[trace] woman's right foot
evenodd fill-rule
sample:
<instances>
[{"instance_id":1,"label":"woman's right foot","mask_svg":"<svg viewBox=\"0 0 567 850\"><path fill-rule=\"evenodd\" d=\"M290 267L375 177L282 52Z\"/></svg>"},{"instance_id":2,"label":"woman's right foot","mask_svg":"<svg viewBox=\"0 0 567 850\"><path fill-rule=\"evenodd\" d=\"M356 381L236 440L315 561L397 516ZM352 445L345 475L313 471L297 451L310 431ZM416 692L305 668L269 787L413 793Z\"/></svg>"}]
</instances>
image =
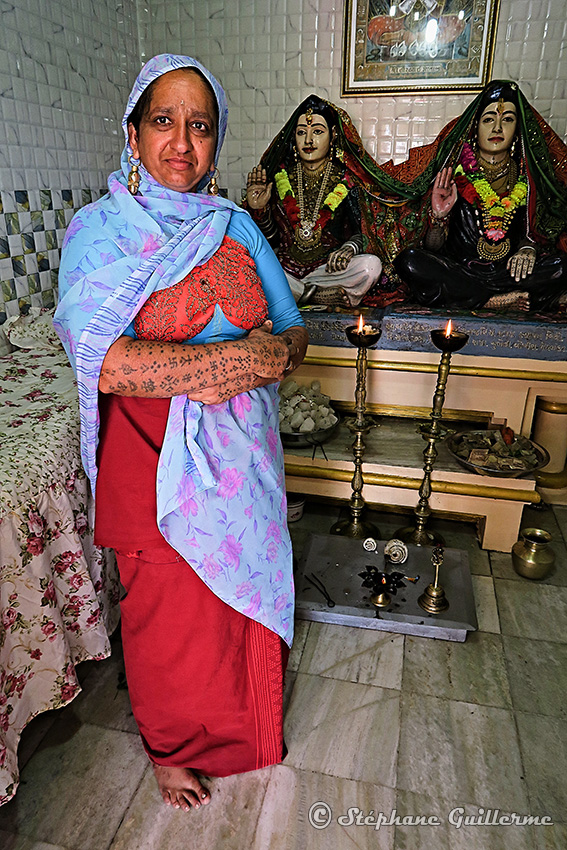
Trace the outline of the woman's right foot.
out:
<instances>
[{"instance_id":1,"label":"woman's right foot","mask_svg":"<svg viewBox=\"0 0 567 850\"><path fill-rule=\"evenodd\" d=\"M188 768L170 767L152 764L157 783L164 802L174 808L189 812L192 808L198 809L203 805L208 805L211 799L210 792L203 786L195 773Z\"/></svg>"}]
</instances>

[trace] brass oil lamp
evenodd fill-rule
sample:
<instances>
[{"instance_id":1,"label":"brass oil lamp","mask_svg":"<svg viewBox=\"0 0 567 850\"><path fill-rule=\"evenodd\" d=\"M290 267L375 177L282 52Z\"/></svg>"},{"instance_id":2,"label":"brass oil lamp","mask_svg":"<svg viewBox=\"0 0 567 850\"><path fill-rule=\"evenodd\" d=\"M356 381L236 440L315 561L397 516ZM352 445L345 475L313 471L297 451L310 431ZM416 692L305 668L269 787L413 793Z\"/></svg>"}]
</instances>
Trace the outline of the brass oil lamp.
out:
<instances>
[{"instance_id":1,"label":"brass oil lamp","mask_svg":"<svg viewBox=\"0 0 567 850\"><path fill-rule=\"evenodd\" d=\"M365 503L362 493L363 486L362 461L365 450L364 436L372 426L372 422L365 418L367 359L367 350L378 342L382 329L365 323L362 314L360 314L358 324L345 328L348 341L358 349L356 365L355 418L349 426L356 436L352 445L354 460L354 474L351 482L352 494L349 504L351 518L339 522L332 526L331 533L358 539L362 539L370 537L379 538L379 531L375 525L362 519Z\"/></svg>"},{"instance_id":2,"label":"brass oil lamp","mask_svg":"<svg viewBox=\"0 0 567 850\"><path fill-rule=\"evenodd\" d=\"M438 368L437 381L429 424L422 429L422 435L427 441L427 446L423 453L424 461L422 482L419 491L419 502L414 510L416 525L398 530L395 536L406 542L419 546L425 546L443 543L443 537L425 528L430 514L429 500L431 493L431 475L437 455L436 444L444 435L440 423L452 353L462 349L469 339L468 334L453 330L451 319L444 330L438 329L431 331L431 339L436 348L442 352Z\"/></svg>"}]
</instances>

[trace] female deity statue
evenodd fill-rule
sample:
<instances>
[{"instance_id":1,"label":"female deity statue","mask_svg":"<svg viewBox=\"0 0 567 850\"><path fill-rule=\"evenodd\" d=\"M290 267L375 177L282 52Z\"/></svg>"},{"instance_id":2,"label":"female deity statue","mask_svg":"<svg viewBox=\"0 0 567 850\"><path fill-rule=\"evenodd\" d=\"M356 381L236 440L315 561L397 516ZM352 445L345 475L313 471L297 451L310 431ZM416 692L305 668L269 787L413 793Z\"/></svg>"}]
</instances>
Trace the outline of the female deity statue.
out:
<instances>
[{"instance_id":1,"label":"female deity statue","mask_svg":"<svg viewBox=\"0 0 567 850\"><path fill-rule=\"evenodd\" d=\"M383 266L377 256L365 253L359 205L359 188L350 177L349 169L345 166L342 142L347 143L341 119L348 116L326 101L312 95L300 104L263 156L259 164L247 176L246 206L278 256L296 300L300 306L310 304L350 308L358 305L367 291L379 280Z\"/></svg>"},{"instance_id":2,"label":"female deity statue","mask_svg":"<svg viewBox=\"0 0 567 850\"><path fill-rule=\"evenodd\" d=\"M528 104L515 83L493 80L459 119L444 130L435 144L437 171L430 196L429 223L422 240L423 247L406 248L393 263L397 272L410 289L410 298L425 306L552 311L567 305L567 187L567 148L536 111Z\"/></svg>"}]
</instances>

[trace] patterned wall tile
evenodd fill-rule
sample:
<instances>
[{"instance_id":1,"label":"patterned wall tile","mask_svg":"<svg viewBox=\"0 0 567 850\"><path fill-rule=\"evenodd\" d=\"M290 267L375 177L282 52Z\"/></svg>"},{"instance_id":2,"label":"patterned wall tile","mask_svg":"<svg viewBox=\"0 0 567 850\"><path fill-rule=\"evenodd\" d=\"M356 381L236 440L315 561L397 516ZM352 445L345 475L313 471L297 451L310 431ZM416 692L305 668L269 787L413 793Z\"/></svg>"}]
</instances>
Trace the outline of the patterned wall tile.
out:
<instances>
[{"instance_id":1,"label":"patterned wall tile","mask_svg":"<svg viewBox=\"0 0 567 850\"><path fill-rule=\"evenodd\" d=\"M79 207L101 197L106 190L88 189L72 190L67 189L37 192L0 192L0 205L3 209L19 207L22 211L0 213L0 225L4 227L7 235L0 238L0 325L9 317L27 311L30 306L49 308L54 306L56 299L61 246L68 223ZM53 207L53 199L59 206Z\"/></svg>"}]
</instances>

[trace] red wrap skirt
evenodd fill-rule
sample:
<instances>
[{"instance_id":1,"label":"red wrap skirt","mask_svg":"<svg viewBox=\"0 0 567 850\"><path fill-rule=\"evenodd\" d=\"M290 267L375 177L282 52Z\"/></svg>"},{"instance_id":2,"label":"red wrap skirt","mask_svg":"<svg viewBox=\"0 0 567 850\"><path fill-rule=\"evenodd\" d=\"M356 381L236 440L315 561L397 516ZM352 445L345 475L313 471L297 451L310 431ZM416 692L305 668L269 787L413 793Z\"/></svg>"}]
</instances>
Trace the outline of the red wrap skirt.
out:
<instances>
[{"instance_id":1,"label":"red wrap skirt","mask_svg":"<svg viewBox=\"0 0 567 850\"><path fill-rule=\"evenodd\" d=\"M191 568L171 547L164 543L161 547L133 553L117 553L120 576L127 593L121 604L123 645L128 685L133 712L150 759L156 764L189 768L210 776L224 776L256 769L280 762L284 756L282 699L283 678L289 650L282 640L267 628L237 612L212 593Z\"/></svg>"}]
</instances>

